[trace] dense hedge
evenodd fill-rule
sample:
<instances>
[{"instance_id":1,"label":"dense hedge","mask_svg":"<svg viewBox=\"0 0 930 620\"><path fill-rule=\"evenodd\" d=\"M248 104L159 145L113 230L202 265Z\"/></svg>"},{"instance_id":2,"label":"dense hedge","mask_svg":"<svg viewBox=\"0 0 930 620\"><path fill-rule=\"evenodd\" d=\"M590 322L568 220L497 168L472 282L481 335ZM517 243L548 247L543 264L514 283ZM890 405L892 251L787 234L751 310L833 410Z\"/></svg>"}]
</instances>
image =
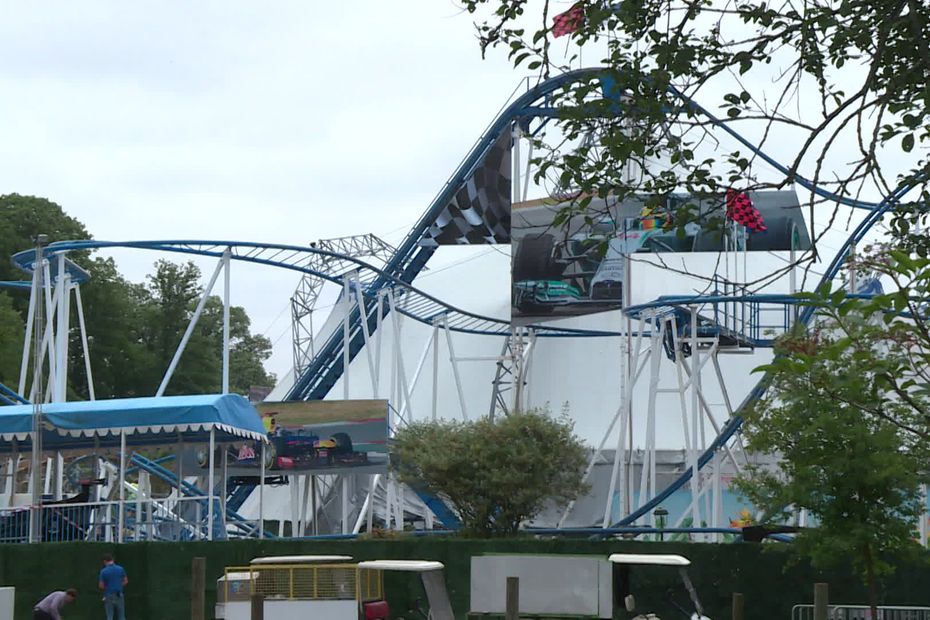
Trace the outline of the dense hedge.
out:
<instances>
[{"instance_id":1,"label":"dense hedge","mask_svg":"<svg viewBox=\"0 0 930 620\"><path fill-rule=\"evenodd\" d=\"M737 591L745 594L747 618L788 618L793 604L811 601L814 581L830 582L832 602L862 603L865 590L847 569L824 573L812 570L806 563L790 563L782 545L723 544L649 543L618 541L513 539L485 541L450 538L395 539L346 541L240 541L205 543L136 543L119 546L87 543L60 543L0 546L0 585L16 586L16 620L31 618L31 607L48 591L76 586L81 594L76 604L64 614L68 620L103 618L101 598L95 592L101 554L112 551L128 573L127 616L133 620L187 620L190 616L190 559L197 556L207 557L207 618L212 618L216 580L227 565L244 565L255 556L297 554L346 554L358 559L395 558L437 559L446 565L449 589L455 611L462 618L468 610L470 556L485 553L558 553L606 555L617 551L681 553L692 559L691 576L711 619L729 619L731 593ZM882 599L889 604L930 604L930 563L925 556L898 566L897 572L883 584ZM647 573L633 584L638 601L644 603L666 598L668 571ZM388 581L392 610L403 613L418 593L409 579ZM649 605L649 611L662 611L662 605Z\"/></svg>"}]
</instances>

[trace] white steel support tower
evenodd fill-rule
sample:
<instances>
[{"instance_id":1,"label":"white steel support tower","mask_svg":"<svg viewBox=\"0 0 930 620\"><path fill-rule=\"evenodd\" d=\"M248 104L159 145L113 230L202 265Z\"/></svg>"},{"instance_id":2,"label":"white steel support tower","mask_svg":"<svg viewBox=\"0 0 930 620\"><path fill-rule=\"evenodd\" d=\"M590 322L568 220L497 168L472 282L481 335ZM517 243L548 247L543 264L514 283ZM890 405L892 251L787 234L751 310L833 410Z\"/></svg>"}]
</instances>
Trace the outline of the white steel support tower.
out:
<instances>
[{"instance_id":1,"label":"white steel support tower","mask_svg":"<svg viewBox=\"0 0 930 620\"><path fill-rule=\"evenodd\" d=\"M302 278L291 298L292 335L293 339L293 360L295 376L300 376L315 353L314 338L313 315L324 281L320 278L306 273ZM334 255L312 255L304 266L318 272L342 274L345 270L342 264L344 258L373 258L382 264L392 256L395 250L391 245L372 234L365 234L317 241L309 246Z\"/></svg>"}]
</instances>

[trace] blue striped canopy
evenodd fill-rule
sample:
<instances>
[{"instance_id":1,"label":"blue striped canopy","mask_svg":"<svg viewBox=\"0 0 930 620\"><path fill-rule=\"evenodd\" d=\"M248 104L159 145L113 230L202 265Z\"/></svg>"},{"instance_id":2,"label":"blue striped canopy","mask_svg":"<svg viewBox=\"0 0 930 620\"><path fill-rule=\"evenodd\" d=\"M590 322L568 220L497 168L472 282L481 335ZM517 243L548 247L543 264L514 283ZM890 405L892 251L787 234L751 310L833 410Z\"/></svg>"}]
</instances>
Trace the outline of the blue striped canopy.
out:
<instances>
[{"instance_id":1,"label":"blue striped canopy","mask_svg":"<svg viewBox=\"0 0 930 620\"><path fill-rule=\"evenodd\" d=\"M132 398L43 404L41 408L43 419L43 451L60 451L115 447L120 446L120 434L125 433L128 446L149 446L161 444L209 442L210 430L214 430L216 442L230 442L246 440L265 440L266 432L258 412L244 397L234 394L216 395L205 395ZM31 451L34 405L0 406L0 453L9 453L15 448L21 452Z\"/></svg>"}]
</instances>

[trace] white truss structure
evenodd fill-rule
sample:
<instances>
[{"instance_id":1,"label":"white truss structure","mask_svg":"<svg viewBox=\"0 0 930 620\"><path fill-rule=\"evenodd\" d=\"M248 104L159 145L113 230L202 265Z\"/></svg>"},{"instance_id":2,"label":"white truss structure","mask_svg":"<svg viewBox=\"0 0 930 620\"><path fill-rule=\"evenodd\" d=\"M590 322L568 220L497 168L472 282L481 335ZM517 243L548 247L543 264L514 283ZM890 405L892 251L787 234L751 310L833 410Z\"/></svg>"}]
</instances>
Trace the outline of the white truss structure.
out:
<instances>
[{"instance_id":1,"label":"white truss structure","mask_svg":"<svg viewBox=\"0 0 930 620\"><path fill-rule=\"evenodd\" d=\"M313 316L319 296L324 284L323 279L304 273L290 300L291 308L293 365L295 376L299 376L315 354ZM373 234L366 234L330 239L319 240L309 246L329 252L337 256L311 255L304 266L319 272L341 275L347 272L346 264L342 262L341 257L375 259L375 263L383 263L391 257L395 249L389 244Z\"/></svg>"}]
</instances>

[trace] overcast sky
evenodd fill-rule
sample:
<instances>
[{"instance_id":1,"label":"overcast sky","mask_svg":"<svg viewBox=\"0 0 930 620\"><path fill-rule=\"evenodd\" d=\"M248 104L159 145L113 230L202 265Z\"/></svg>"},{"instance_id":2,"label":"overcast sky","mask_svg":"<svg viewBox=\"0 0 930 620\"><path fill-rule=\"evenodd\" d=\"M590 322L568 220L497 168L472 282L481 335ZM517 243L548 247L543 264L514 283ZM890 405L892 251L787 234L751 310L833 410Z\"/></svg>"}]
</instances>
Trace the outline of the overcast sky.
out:
<instances>
[{"instance_id":1,"label":"overcast sky","mask_svg":"<svg viewBox=\"0 0 930 620\"><path fill-rule=\"evenodd\" d=\"M520 82L523 73L513 70L499 50L481 60L471 19L451 0L407 0L401 3L369 2L165 2L153 3L81 2L3 3L0 12L0 192L45 196L82 221L98 240L223 239L302 244L317 239L372 232L397 243L431 202L464 155ZM298 279L291 273L238 265L234 270L233 302L246 307L257 330L276 342L270 370L283 376L290 364L289 297ZM455 264L475 282L475 264L460 262L493 249L446 249L429 265L442 292L470 310L508 309L506 281L494 303L474 306L446 265ZM113 253L126 277L140 282L158 256L134 251ZM493 264L506 270L506 256Z\"/></svg>"},{"instance_id":2,"label":"overcast sky","mask_svg":"<svg viewBox=\"0 0 930 620\"><path fill-rule=\"evenodd\" d=\"M417 219L520 80L499 53L482 62L470 18L449 0L406 0L402 2L100 2L4 3L0 8L0 145L0 192L46 196L83 222L96 238L110 240L178 238L227 239L303 244L316 239L373 232L397 241ZM287 348L287 299L297 281L293 275L266 270L242 269L234 273L234 303L247 306L255 327ZM133 280L141 280L157 256L125 251L114 254L122 271ZM290 355L276 356L271 369L282 374Z\"/></svg>"}]
</instances>

